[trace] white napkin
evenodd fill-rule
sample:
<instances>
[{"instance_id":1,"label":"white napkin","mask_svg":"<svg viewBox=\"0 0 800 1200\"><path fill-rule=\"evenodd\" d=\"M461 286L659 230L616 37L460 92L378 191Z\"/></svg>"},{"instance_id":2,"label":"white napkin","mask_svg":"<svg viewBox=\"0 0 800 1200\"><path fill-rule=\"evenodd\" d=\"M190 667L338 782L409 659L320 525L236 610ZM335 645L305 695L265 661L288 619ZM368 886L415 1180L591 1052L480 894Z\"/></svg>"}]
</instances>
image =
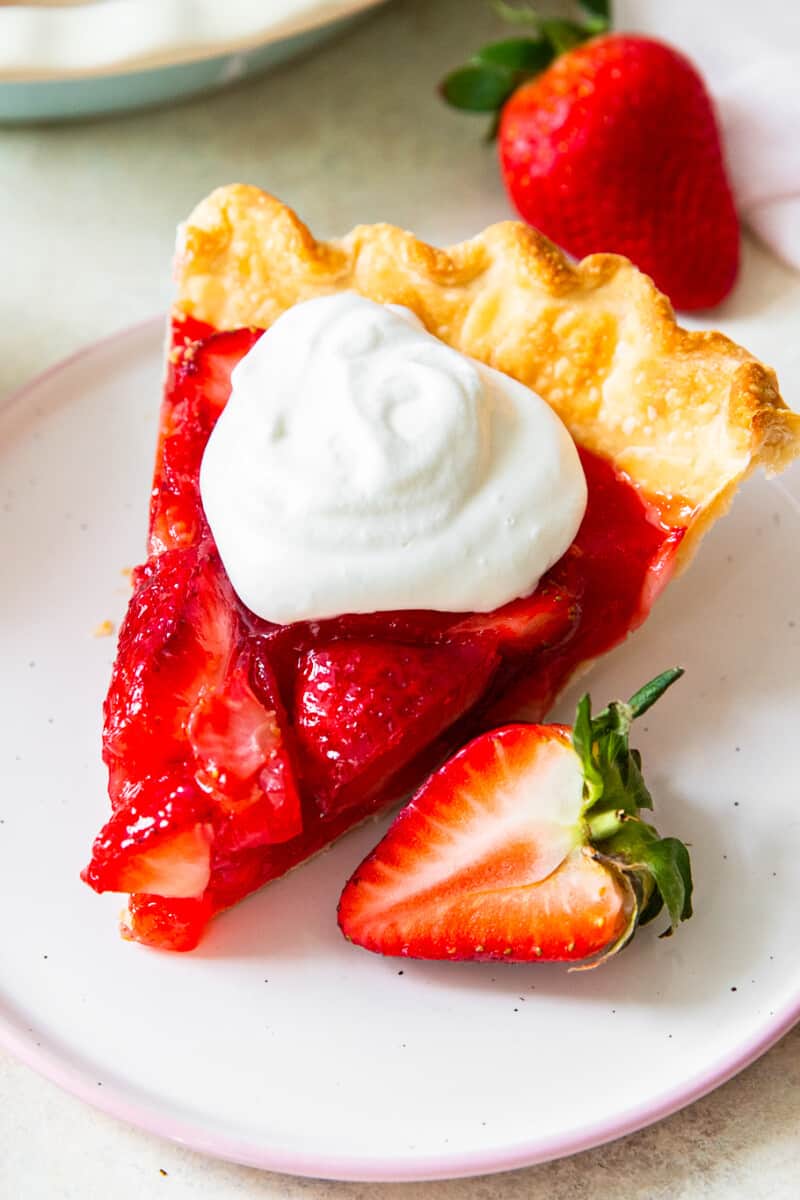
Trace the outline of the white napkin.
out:
<instances>
[{"instance_id":1,"label":"white napkin","mask_svg":"<svg viewBox=\"0 0 800 1200\"><path fill-rule=\"evenodd\" d=\"M741 217L785 261L800 270L800 6L792 0L682 0L614 0L614 30L646 33L665 40L683 51L701 71L715 102L722 127L728 168Z\"/></svg>"}]
</instances>

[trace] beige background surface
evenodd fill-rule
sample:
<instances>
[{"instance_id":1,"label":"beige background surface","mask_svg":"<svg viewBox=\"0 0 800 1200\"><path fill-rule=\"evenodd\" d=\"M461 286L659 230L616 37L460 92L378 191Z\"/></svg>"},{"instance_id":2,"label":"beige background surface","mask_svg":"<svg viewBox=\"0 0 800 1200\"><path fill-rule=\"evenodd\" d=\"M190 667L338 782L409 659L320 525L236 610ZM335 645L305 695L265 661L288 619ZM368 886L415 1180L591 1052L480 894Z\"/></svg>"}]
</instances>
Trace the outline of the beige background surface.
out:
<instances>
[{"instance_id":1,"label":"beige background surface","mask_svg":"<svg viewBox=\"0 0 800 1200\"><path fill-rule=\"evenodd\" d=\"M338 234L359 221L390 220L441 243L456 241L509 212L491 151L481 140L483 121L449 113L433 96L433 83L497 27L481 0L398 0L339 43L262 81L181 107L107 122L0 132L0 395L84 343L165 309L169 298L169 261L175 225L199 197L218 183L238 179L263 185L291 202L318 234ZM755 1065L712 1095L665 1122L605 1148L510 1175L451 1183L391 1185L331 1183L283 1178L219 1163L137 1132L91 1110L0 1054L0 1196L9 1200L148 1200L152 1196L222 1200L240 1197L322 1200L564 1200L581 1197L634 1200L740 1197L788 1200L800 1194L800 1032L799 1028ZM748 244L742 284L732 306L757 303L774 313L789 275Z\"/></svg>"}]
</instances>

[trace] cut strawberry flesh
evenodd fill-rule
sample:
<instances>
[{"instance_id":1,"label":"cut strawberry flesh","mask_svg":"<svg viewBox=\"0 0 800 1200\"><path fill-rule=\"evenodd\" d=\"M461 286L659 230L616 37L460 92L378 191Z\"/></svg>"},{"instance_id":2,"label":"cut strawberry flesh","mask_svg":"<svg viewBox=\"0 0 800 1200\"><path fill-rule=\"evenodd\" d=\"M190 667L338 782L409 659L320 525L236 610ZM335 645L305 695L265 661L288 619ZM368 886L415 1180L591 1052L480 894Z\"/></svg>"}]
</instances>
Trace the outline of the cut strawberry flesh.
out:
<instances>
[{"instance_id":1,"label":"cut strawberry flesh","mask_svg":"<svg viewBox=\"0 0 800 1200\"><path fill-rule=\"evenodd\" d=\"M198 472L206 442L229 393L231 371L260 334L250 329L220 334L193 320L175 321L151 504L150 558L136 573L105 708L104 753L114 816L99 836L85 878L95 889L133 891L126 935L148 944L188 950L212 915L314 853L359 821L410 791L455 747L483 728L522 712L538 720L577 666L622 640L642 619L667 577L685 527L671 525L605 462L581 450L589 491L588 511L573 547L530 595L489 614L406 612L365 614L280 626L258 619L233 594L199 502ZM196 798L201 815L192 823L168 814L159 844L129 845L133 799L140 810L154 811L163 795L164 778ZM187 893L209 871L202 897Z\"/></svg>"},{"instance_id":2,"label":"cut strawberry flesh","mask_svg":"<svg viewBox=\"0 0 800 1200\"><path fill-rule=\"evenodd\" d=\"M228 676L224 690L205 693L193 708L187 723L187 737L197 763L195 778L202 789L215 797L221 809L236 819L243 836L246 827L263 842L281 842L298 835L302 828L299 792L284 745L284 737L278 720L277 701L268 709L258 701L247 681L242 667Z\"/></svg>"},{"instance_id":3,"label":"cut strawberry flesh","mask_svg":"<svg viewBox=\"0 0 800 1200\"><path fill-rule=\"evenodd\" d=\"M359 884L344 893L340 908L340 923L350 941L383 955L454 961L555 962L580 962L603 952L623 935L630 918L630 896L617 877L585 851L576 850L549 878L528 887L501 887L490 892L468 891L461 895L431 897L416 911L410 907L386 914L376 907L365 921L357 906Z\"/></svg>"},{"instance_id":4,"label":"cut strawberry flesh","mask_svg":"<svg viewBox=\"0 0 800 1200\"><path fill-rule=\"evenodd\" d=\"M158 892L168 896L182 897L203 895L210 878L210 855L213 838L209 802L195 786L167 776L149 779L146 783L124 788L111 818L95 842L92 861L84 877L97 890Z\"/></svg>"},{"instance_id":5,"label":"cut strawberry flesh","mask_svg":"<svg viewBox=\"0 0 800 1200\"><path fill-rule=\"evenodd\" d=\"M597 861L585 846L582 812L584 778L581 763L571 744L568 731L555 727L514 725L477 738L430 778L398 817L380 844L357 870L342 894L338 912L341 929L351 941L381 954L434 959L502 959L507 961L580 960L602 951L624 933L632 911L631 893L617 873Z\"/></svg>"}]
</instances>

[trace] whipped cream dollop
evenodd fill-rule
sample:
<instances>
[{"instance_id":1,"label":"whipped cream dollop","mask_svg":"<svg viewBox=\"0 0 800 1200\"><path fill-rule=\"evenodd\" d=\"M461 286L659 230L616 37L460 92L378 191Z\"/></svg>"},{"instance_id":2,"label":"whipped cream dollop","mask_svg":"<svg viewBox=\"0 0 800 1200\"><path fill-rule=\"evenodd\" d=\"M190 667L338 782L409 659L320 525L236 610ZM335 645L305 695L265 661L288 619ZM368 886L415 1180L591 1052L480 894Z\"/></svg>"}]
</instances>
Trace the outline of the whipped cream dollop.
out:
<instances>
[{"instance_id":1,"label":"whipped cream dollop","mask_svg":"<svg viewBox=\"0 0 800 1200\"><path fill-rule=\"evenodd\" d=\"M574 538L586 507L586 483L575 445L560 420L539 396L512 378L454 350L429 333L409 309L376 303L348 292L296 304L277 319L233 370L231 396L206 446L200 476L202 502L227 573L238 596L257 616L281 624L351 613L421 609L486 612L533 591L543 573L561 557Z\"/></svg>"}]
</instances>

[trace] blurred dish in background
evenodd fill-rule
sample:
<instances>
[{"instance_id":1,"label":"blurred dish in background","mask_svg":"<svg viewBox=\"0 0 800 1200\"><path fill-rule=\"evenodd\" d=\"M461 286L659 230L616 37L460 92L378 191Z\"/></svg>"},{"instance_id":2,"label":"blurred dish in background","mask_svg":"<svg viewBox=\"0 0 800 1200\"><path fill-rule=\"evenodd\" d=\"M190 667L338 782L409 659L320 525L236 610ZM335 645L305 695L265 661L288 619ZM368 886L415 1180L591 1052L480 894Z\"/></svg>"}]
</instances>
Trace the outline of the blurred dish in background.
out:
<instances>
[{"instance_id":1,"label":"blurred dish in background","mask_svg":"<svg viewBox=\"0 0 800 1200\"><path fill-rule=\"evenodd\" d=\"M322 43L383 0L226 0L222 5L214 0L97 0L93 3L72 3L55 7L36 4L0 5L0 122L71 119L151 106L218 88L264 71Z\"/></svg>"}]
</instances>

